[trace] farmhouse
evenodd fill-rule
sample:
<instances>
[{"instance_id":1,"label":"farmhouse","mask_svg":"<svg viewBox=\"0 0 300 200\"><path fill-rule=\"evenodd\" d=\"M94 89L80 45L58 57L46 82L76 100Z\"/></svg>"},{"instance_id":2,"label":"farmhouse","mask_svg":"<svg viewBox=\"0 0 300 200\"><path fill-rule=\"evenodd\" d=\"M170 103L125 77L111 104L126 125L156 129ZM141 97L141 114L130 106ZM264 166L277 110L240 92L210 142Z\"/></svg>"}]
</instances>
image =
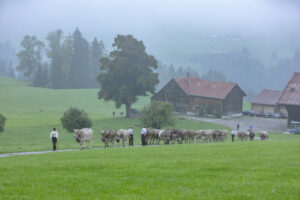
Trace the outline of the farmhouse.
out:
<instances>
[{"instance_id":1,"label":"farmhouse","mask_svg":"<svg viewBox=\"0 0 300 200\"><path fill-rule=\"evenodd\" d=\"M251 105L252 110L255 111L263 113L270 112L270 113L279 112L285 114L287 114L287 112L284 106L278 105L277 103L282 93L281 91L276 90L272 90L264 89L252 100Z\"/></svg>"},{"instance_id":2,"label":"farmhouse","mask_svg":"<svg viewBox=\"0 0 300 200\"><path fill-rule=\"evenodd\" d=\"M295 72L294 74L287 84L280 97L278 103L280 105L285 106L286 109L288 113L288 127L290 127L291 123L291 121L296 121L300 122L300 72Z\"/></svg>"},{"instance_id":3,"label":"farmhouse","mask_svg":"<svg viewBox=\"0 0 300 200\"><path fill-rule=\"evenodd\" d=\"M160 90L150 99L153 101L167 101L173 104L174 110L177 112L190 112L198 114L214 114L227 115L234 114L242 112L243 97L247 95L244 92L236 83L222 82L202 80L201 78L197 77L191 77L188 75L187 77L175 78L171 80Z\"/></svg>"}]
</instances>

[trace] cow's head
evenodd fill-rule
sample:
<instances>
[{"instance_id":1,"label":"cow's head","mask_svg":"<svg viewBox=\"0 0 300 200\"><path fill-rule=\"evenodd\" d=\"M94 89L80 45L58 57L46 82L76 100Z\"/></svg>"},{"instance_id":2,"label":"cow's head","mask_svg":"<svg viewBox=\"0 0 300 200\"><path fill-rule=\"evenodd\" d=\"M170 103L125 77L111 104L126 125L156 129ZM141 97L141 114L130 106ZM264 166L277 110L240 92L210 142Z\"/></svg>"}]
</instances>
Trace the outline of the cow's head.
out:
<instances>
[{"instance_id":1,"label":"cow's head","mask_svg":"<svg viewBox=\"0 0 300 200\"><path fill-rule=\"evenodd\" d=\"M74 137L79 144L80 141L80 136L79 131L81 130L77 129L73 129L74 133Z\"/></svg>"}]
</instances>

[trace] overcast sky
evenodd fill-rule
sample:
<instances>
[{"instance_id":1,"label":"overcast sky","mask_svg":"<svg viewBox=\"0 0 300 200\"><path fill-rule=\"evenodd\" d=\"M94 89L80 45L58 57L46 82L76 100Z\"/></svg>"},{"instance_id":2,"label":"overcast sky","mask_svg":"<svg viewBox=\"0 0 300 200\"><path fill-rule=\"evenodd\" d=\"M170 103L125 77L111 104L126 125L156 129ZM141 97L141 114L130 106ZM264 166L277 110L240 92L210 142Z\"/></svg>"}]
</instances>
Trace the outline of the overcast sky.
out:
<instances>
[{"instance_id":1,"label":"overcast sky","mask_svg":"<svg viewBox=\"0 0 300 200\"><path fill-rule=\"evenodd\" d=\"M285 1L273 0L176 0L89 0L0 0L0 42L11 40L13 45L17 47L25 34L33 35L37 35L39 39L44 40L48 32L60 28L66 33L72 33L76 27L79 27L83 34L88 40L92 40L95 36L103 40L106 46L111 46L114 37L118 34L132 34L137 38L144 41L147 47L150 51L154 51L159 48L161 43L165 40L175 41L183 38L196 37L205 34L223 33L253 35L257 34L262 35L270 35L274 36L286 33L291 33L298 34L300 29L300 15L299 4L295 1L289 0Z\"/></svg>"}]
</instances>

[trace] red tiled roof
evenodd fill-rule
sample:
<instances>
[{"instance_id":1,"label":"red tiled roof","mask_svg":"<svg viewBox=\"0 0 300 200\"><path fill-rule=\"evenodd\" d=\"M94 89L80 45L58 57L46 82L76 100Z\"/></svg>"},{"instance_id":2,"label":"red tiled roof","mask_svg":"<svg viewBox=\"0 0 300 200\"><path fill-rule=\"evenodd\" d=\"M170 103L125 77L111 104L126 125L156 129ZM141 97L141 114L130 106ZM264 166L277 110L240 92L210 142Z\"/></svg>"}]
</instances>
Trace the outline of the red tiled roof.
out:
<instances>
[{"instance_id":1,"label":"red tiled roof","mask_svg":"<svg viewBox=\"0 0 300 200\"><path fill-rule=\"evenodd\" d=\"M281 96L279 99L278 104L291 105L300 105L300 72L295 72L283 91Z\"/></svg>"},{"instance_id":2,"label":"red tiled roof","mask_svg":"<svg viewBox=\"0 0 300 200\"><path fill-rule=\"evenodd\" d=\"M204 97L220 99L225 99L226 97L230 92L237 84L233 83L225 82L210 81L204 80L198 77L183 77L179 78L174 78L174 79L178 84L185 92L186 94L191 95ZM242 91L244 95L246 94Z\"/></svg>"},{"instance_id":3,"label":"red tiled roof","mask_svg":"<svg viewBox=\"0 0 300 200\"><path fill-rule=\"evenodd\" d=\"M272 105L276 105L282 93L282 92L277 90L273 91L273 90L264 89L253 99L251 103L257 104Z\"/></svg>"}]
</instances>

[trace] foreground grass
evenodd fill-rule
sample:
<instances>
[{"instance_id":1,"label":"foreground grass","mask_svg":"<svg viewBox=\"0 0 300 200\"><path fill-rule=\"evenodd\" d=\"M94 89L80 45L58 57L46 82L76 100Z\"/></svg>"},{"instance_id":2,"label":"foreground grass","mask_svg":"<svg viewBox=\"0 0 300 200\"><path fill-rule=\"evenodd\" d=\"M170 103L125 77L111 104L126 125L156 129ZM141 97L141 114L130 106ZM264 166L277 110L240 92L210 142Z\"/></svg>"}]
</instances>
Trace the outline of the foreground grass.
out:
<instances>
[{"instance_id":1,"label":"foreground grass","mask_svg":"<svg viewBox=\"0 0 300 200\"><path fill-rule=\"evenodd\" d=\"M35 155L4 158L0 159L0 199L299 199L300 193L300 136L289 135L265 142L260 141L248 142L172 145L150 146L143 147L88 150L73 152L58 152L40 155Z\"/></svg>"}]
</instances>

